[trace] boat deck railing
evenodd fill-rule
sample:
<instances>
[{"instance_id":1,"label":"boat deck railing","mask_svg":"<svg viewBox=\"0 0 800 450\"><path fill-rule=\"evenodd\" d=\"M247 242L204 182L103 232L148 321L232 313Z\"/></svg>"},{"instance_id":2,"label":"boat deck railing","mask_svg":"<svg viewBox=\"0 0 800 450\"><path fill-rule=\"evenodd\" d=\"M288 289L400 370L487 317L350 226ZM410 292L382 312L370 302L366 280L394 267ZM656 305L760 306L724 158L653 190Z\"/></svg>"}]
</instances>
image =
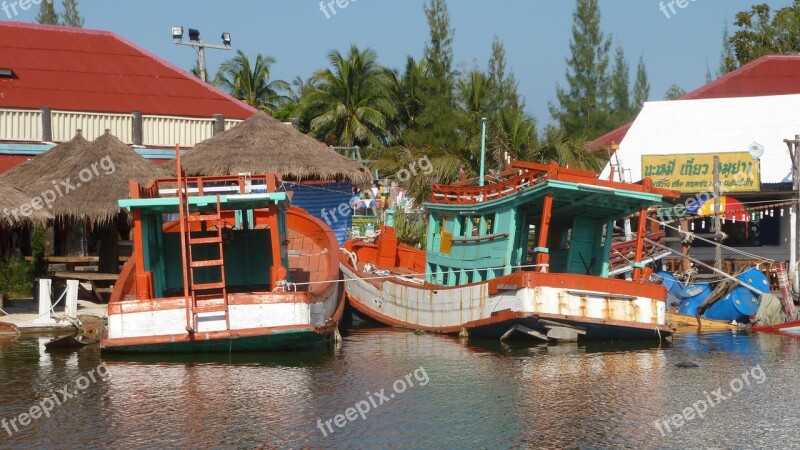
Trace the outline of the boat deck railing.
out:
<instances>
[{"instance_id":1,"label":"boat deck railing","mask_svg":"<svg viewBox=\"0 0 800 450\"><path fill-rule=\"evenodd\" d=\"M283 184L277 174L264 174L262 175L214 176L202 177L187 177L183 180L186 184L185 195L190 196L225 195L260 194L278 192L286 192ZM166 198L178 196L178 178L152 180L146 185L141 185L135 180L131 180L129 188L131 198Z\"/></svg>"},{"instance_id":2,"label":"boat deck railing","mask_svg":"<svg viewBox=\"0 0 800 450\"><path fill-rule=\"evenodd\" d=\"M485 185L479 186L479 179L466 180L450 185L434 184L429 202L435 203L454 204L475 204L499 199L548 181L560 181L596 187L596 189L613 190L617 189L630 191L656 193L668 198L678 198L680 193L654 187L650 179L646 178L637 183L625 183L613 181L600 180L594 172L561 167L554 163L547 165L523 161L513 161L510 169L497 173L484 176Z\"/></svg>"}]
</instances>

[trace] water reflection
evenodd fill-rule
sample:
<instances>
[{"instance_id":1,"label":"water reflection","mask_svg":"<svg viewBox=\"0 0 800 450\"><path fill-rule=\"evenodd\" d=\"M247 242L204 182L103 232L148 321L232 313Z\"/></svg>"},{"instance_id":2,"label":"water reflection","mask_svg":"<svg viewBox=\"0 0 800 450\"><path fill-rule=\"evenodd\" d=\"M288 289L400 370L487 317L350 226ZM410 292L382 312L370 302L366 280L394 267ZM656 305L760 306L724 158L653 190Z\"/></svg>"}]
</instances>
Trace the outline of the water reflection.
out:
<instances>
[{"instance_id":1,"label":"water reflection","mask_svg":"<svg viewBox=\"0 0 800 450\"><path fill-rule=\"evenodd\" d=\"M383 328L361 328L346 336L342 347L297 353L128 356L101 356L95 346L72 352L44 352L44 338L0 339L0 418L14 417L48 395L105 362L113 377L96 383L52 412L52 418L39 420L9 437L0 429L0 448L83 448L118 447L415 448L600 447L617 446L675 448L700 447L739 447L752 441L769 448L800 440L797 399L790 394L800 348L800 339L732 332L679 335L672 346L649 342L530 345L448 337ZM708 412L705 418L687 423L662 437L653 422L678 413L712 389L723 386L758 364L763 369L767 382L751 385ZM423 366L430 380L426 386L415 385L356 420L326 436L317 428L317 420L326 421L381 389L393 394L393 382ZM674 366L679 361L695 361L700 367L691 370Z\"/></svg>"}]
</instances>

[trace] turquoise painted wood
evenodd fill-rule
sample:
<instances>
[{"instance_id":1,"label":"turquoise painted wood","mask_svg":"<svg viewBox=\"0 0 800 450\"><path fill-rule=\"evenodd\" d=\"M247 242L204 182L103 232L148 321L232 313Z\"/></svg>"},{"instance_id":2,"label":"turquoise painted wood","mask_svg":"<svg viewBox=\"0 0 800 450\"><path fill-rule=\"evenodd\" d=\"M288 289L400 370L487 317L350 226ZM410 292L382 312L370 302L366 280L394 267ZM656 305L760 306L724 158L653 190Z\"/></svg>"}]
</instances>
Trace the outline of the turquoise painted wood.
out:
<instances>
[{"instance_id":1,"label":"turquoise painted wood","mask_svg":"<svg viewBox=\"0 0 800 450\"><path fill-rule=\"evenodd\" d=\"M639 211L643 207L662 202L659 194L623 190L603 189L587 185L551 180L497 200L468 205L425 203L430 212L427 245L427 282L449 286L453 286L479 282L509 274L520 269L533 270L535 256L531 243L538 242L537 230L541 220L544 195L552 194L554 201L547 251L550 255L550 272L600 276L608 276L609 258L614 221ZM452 238L449 253L442 252L443 232L449 233Z\"/></svg>"}]
</instances>

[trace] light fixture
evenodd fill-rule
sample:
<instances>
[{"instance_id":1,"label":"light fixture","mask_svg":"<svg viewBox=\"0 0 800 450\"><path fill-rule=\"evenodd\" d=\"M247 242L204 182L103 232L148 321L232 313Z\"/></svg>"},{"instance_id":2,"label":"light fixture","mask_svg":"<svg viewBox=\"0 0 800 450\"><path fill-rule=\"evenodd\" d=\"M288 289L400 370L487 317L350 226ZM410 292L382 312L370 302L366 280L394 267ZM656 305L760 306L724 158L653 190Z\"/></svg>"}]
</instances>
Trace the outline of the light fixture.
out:
<instances>
[{"instance_id":1,"label":"light fixture","mask_svg":"<svg viewBox=\"0 0 800 450\"><path fill-rule=\"evenodd\" d=\"M231 37L230 33L226 32L223 32L221 36L222 41L225 46L231 46Z\"/></svg>"},{"instance_id":2,"label":"light fixture","mask_svg":"<svg viewBox=\"0 0 800 450\"><path fill-rule=\"evenodd\" d=\"M172 34L173 40L182 40L183 36L183 27L172 27Z\"/></svg>"},{"instance_id":3,"label":"light fixture","mask_svg":"<svg viewBox=\"0 0 800 450\"><path fill-rule=\"evenodd\" d=\"M196 42L200 40L200 33L198 30L190 28L189 31L189 37L190 41L192 41Z\"/></svg>"},{"instance_id":4,"label":"light fixture","mask_svg":"<svg viewBox=\"0 0 800 450\"><path fill-rule=\"evenodd\" d=\"M748 149L752 159L756 160L762 157L765 151L764 146L757 142L752 142L754 143L751 143Z\"/></svg>"}]
</instances>

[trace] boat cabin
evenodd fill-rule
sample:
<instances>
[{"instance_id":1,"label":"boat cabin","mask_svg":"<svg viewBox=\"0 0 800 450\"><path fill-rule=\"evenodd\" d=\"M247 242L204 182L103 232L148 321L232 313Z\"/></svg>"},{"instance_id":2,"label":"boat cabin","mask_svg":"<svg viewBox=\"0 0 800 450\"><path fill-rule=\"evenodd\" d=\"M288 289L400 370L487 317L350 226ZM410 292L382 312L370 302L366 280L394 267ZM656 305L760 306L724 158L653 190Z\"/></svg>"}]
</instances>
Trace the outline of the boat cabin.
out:
<instances>
[{"instance_id":1,"label":"boat cabin","mask_svg":"<svg viewBox=\"0 0 800 450\"><path fill-rule=\"evenodd\" d=\"M653 187L648 178L637 184L599 180L594 172L562 168L555 164L545 165L526 162L513 162L511 169L498 174L485 177L486 185L478 180L469 180L453 185L434 185L431 200L425 204L430 213L427 236L427 281L439 285L454 286L486 281L522 270L608 277L610 269L609 256L612 248L615 222L637 213L644 218L650 206L660 203L664 197L675 197L677 193ZM631 263L635 267L634 279L641 276L643 250L645 246L645 219L639 219L636 251Z\"/></svg>"},{"instance_id":2,"label":"boat cabin","mask_svg":"<svg viewBox=\"0 0 800 450\"><path fill-rule=\"evenodd\" d=\"M145 187L131 180L130 198L119 201L120 206L131 211L134 223L134 245L136 294L138 299L192 296L196 294L223 297L229 292L271 292L277 281L287 280L289 267L286 216L289 205L289 198L276 174L254 176L186 177L181 180L186 195L180 194L178 179L153 180Z\"/></svg>"}]
</instances>

